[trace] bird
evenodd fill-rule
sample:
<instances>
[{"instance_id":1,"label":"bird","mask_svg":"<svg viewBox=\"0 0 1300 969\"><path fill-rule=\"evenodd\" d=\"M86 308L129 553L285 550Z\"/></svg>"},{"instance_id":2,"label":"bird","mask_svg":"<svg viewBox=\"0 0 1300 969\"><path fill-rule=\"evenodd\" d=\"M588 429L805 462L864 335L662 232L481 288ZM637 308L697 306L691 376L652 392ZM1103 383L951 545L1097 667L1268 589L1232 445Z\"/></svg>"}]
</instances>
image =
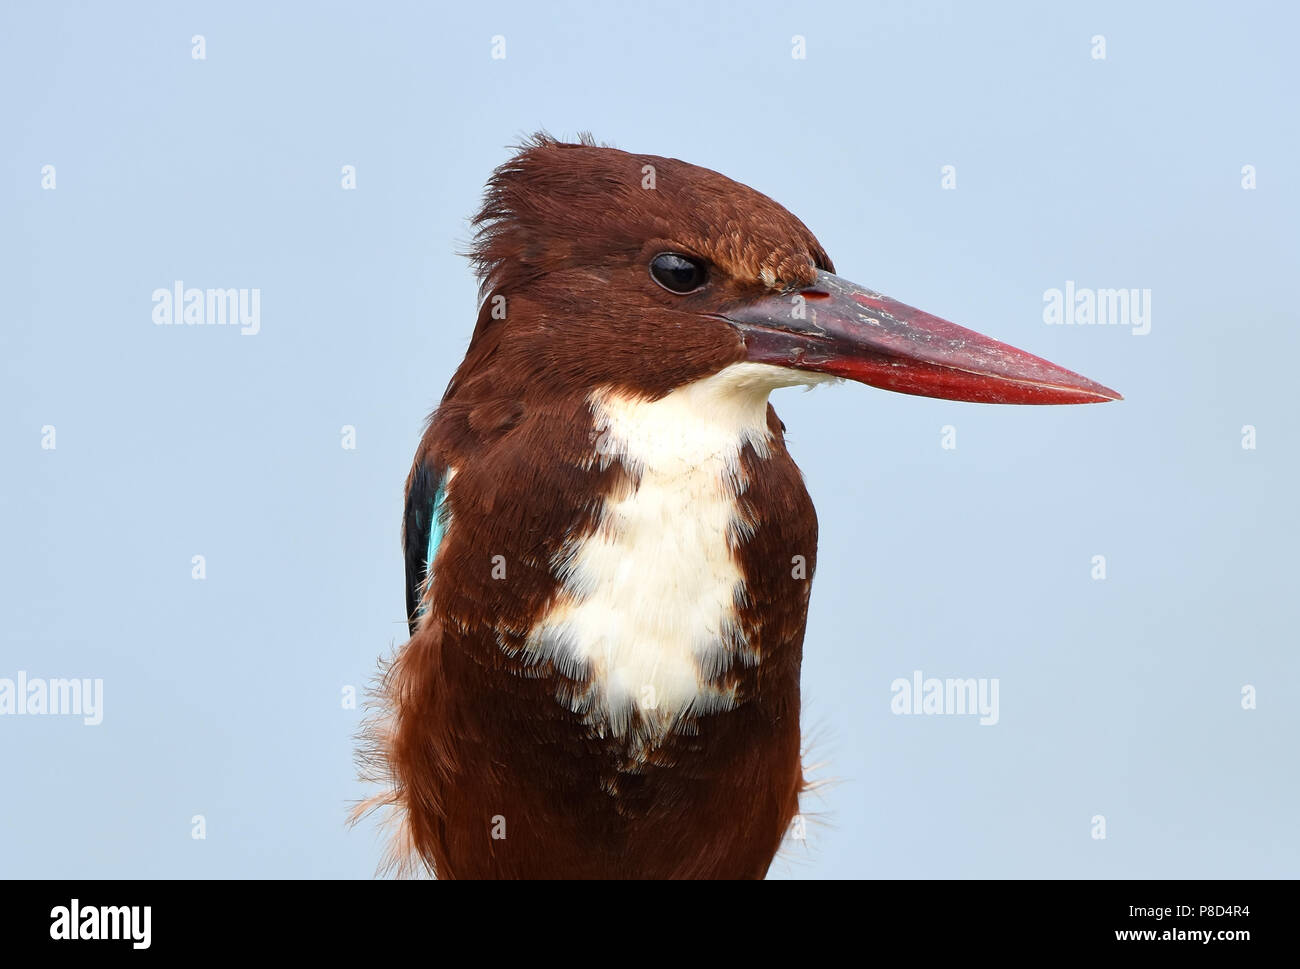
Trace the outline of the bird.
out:
<instances>
[{"instance_id":1,"label":"bird","mask_svg":"<svg viewBox=\"0 0 1300 969\"><path fill-rule=\"evenodd\" d=\"M360 752L365 776L382 787L357 813L383 806L394 829L386 863L395 874L455 879L760 879L779 852L808 783L801 760L800 669L818 537L817 513L768 395L777 388L849 380L905 394L983 403L1066 404L1116 401L1121 395L1081 375L843 279L812 232L780 203L719 173L668 157L621 151L584 135L570 143L542 133L527 138L490 177L467 254L480 282L478 315L466 353L428 422L406 481L402 525L409 638L383 666Z\"/></svg>"}]
</instances>

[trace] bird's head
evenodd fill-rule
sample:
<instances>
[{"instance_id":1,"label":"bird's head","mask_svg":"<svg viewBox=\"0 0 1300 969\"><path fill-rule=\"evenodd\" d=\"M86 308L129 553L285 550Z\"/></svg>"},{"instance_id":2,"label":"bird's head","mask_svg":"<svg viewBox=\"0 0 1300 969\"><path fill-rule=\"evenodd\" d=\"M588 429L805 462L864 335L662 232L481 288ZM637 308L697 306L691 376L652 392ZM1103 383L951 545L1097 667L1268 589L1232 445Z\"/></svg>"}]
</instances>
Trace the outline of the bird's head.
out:
<instances>
[{"instance_id":1,"label":"bird's head","mask_svg":"<svg viewBox=\"0 0 1300 969\"><path fill-rule=\"evenodd\" d=\"M669 158L629 153L591 143L566 144L538 135L492 175L471 255L481 278L483 302L469 357L528 384L532 391L574 392L608 388L655 398L738 363L751 363L774 386L840 376L894 391L956 400L1032 404L1083 403L1120 399L1120 394L1047 361L907 306L836 276L829 256L802 222L773 200L716 172Z\"/></svg>"}]
</instances>

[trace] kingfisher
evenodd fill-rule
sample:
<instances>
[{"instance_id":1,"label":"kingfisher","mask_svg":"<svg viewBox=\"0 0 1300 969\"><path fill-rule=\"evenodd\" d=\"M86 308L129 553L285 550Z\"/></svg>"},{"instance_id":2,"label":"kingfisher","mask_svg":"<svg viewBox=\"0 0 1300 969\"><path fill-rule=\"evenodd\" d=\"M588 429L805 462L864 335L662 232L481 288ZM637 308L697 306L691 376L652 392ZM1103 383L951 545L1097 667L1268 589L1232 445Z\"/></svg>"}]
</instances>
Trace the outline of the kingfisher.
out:
<instances>
[{"instance_id":1,"label":"kingfisher","mask_svg":"<svg viewBox=\"0 0 1300 969\"><path fill-rule=\"evenodd\" d=\"M428 423L406 482L403 533L409 638L385 667L362 759L385 788L361 807L388 806L396 829L389 859L402 873L451 878L763 878L783 841L807 784L801 758L799 669L819 532L814 507L768 395L777 388L846 379L905 394L983 403L1068 404L1121 400L1119 393L1050 362L842 279L812 231L774 200L711 170L666 157L629 153L583 138L572 144L542 134L532 137L490 177L469 255L480 282L480 307L468 350Z\"/></svg>"}]
</instances>

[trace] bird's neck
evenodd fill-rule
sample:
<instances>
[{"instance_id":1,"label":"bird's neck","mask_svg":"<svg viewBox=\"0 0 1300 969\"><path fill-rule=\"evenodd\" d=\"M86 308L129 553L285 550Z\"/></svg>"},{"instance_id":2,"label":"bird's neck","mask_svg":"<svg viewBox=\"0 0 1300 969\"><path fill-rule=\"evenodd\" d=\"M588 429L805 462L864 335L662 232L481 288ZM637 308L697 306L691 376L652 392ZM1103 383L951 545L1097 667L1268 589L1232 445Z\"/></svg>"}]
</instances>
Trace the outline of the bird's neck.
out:
<instances>
[{"instance_id":1,"label":"bird's neck","mask_svg":"<svg viewBox=\"0 0 1300 969\"><path fill-rule=\"evenodd\" d=\"M766 457L770 435L767 420L768 395L775 385L770 367L759 364L736 364L710 377L683 386L653 401L621 390L603 389L591 395L598 457L618 457L634 474L650 472L661 477L692 476L701 465L735 464L743 447L751 446L760 457Z\"/></svg>"}]
</instances>

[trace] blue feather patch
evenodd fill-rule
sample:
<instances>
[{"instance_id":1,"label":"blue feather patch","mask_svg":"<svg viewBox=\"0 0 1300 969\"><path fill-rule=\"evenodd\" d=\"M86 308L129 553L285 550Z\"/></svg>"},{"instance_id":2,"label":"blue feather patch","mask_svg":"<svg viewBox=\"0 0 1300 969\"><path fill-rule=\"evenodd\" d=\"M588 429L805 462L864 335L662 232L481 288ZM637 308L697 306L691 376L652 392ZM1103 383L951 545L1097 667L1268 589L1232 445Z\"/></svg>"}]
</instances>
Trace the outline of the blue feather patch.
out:
<instances>
[{"instance_id":1,"label":"blue feather patch","mask_svg":"<svg viewBox=\"0 0 1300 969\"><path fill-rule=\"evenodd\" d=\"M446 522L443 510L447 494L447 477L445 474L440 480L432 502L429 537L426 553L426 570L431 571L434 558L444 535Z\"/></svg>"},{"instance_id":2,"label":"blue feather patch","mask_svg":"<svg viewBox=\"0 0 1300 969\"><path fill-rule=\"evenodd\" d=\"M416 611L417 617L429 612L429 585L433 583L433 559L438 553L438 546L442 544L442 536L446 535L448 512L443 509L447 501L447 473L438 480L438 488L433 494L433 504L429 510L429 543L424 552L424 580L420 585L420 604Z\"/></svg>"},{"instance_id":3,"label":"blue feather patch","mask_svg":"<svg viewBox=\"0 0 1300 969\"><path fill-rule=\"evenodd\" d=\"M425 559L425 569L426 573L422 589L427 590L433 579L433 562L446 530L448 514L444 509L447 495L447 485L448 475L444 474L440 479L431 505L429 534ZM423 597L417 614L422 615L427 609L427 604Z\"/></svg>"}]
</instances>

